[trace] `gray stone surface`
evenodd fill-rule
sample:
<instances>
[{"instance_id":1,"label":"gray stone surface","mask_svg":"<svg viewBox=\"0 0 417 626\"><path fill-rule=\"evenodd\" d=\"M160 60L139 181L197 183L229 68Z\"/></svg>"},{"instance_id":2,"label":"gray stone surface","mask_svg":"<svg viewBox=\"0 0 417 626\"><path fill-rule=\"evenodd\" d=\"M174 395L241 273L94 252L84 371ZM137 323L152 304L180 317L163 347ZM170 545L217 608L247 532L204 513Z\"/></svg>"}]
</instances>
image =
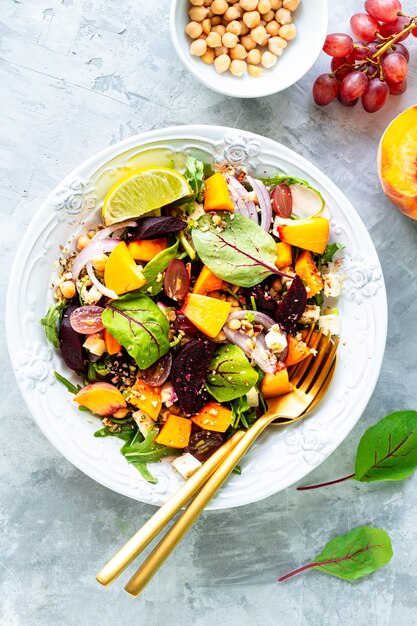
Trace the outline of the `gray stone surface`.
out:
<instances>
[{"instance_id":1,"label":"gray stone surface","mask_svg":"<svg viewBox=\"0 0 417 626\"><path fill-rule=\"evenodd\" d=\"M303 495L292 488L264 501L238 509L205 513L138 602L125 595L120 581L107 590L96 584L94 574L105 560L155 509L121 497L90 481L55 451L32 422L13 380L2 335L0 372L2 405L0 515L0 623L5 626L106 625L237 625L379 626L416 624L416 477L399 484L347 484ZM219 123L258 132L278 140L312 160L334 180L353 202L371 233L381 258L389 294L389 337L382 373L374 396L350 438L309 478L318 481L351 472L356 444L365 428L393 409L416 408L417 224L399 214L381 193L376 172L377 145L383 129L396 114L417 100L415 57L411 64L409 92L401 98L392 98L384 111L372 116L335 106L319 111L311 102L310 89L314 77L328 64L324 54L302 82L280 95L258 100L245 101L222 97L201 87L179 63L169 38L169 0L0 0L1 104L0 128L1 249L1 291L4 297L14 251L30 219L51 188L80 162L102 148L132 134L167 125L193 123ZM375 575L353 585L313 572L277 587L277 575L310 559L330 537L360 524L381 525L392 535L395 555L390 565ZM331 30L345 30L351 9L360 10L362 2L336 0L331 3Z\"/></svg>"}]
</instances>

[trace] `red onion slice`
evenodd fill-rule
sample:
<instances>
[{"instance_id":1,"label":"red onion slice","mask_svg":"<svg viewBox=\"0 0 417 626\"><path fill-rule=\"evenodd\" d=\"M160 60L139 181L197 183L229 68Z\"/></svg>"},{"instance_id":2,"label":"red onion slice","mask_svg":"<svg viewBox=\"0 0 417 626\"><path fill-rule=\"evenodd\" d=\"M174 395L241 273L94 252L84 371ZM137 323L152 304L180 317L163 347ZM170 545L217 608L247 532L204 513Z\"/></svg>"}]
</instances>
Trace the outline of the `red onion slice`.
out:
<instances>
[{"instance_id":1,"label":"red onion slice","mask_svg":"<svg viewBox=\"0 0 417 626\"><path fill-rule=\"evenodd\" d=\"M234 176L229 176L228 179L229 187L231 189L232 199L234 197L232 190L234 190L236 195L240 198L235 205L236 211L246 217L247 217L256 223L258 223L258 216L255 204L253 201L249 200L249 193L241 183Z\"/></svg>"},{"instance_id":2,"label":"red onion slice","mask_svg":"<svg viewBox=\"0 0 417 626\"><path fill-rule=\"evenodd\" d=\"M230 314L223 328L223 330L228 340L242 349L242 350L249 358L254 360L261 369L266 373L274 373L277 365L277 357L267 349L263 332L253 338L256 345L254 349L247 347L248 336L244 333L239 332L239 330L233 330L228 327L228 322L234 319L245 319L248 314L254 316L254 322L262 325L267 330L277 323L264 313L254 311L244 310Z\"/></svg>"},{"instance_id":3,"label":"red onion slice","mask_svg":"<svg viewBox=\"0 0 417 626\"><path fill-rule=\"evenodd\" d=\"M248 310L241 310L236 312L231 313L228 318L226 323L234 319L245 319L249 316L253 315L255 323L260 324L268 331L274 324L275 326L277 322L267 315L261 312Z\"/></svg>"},{"instance_id":4,"label":"red onion slice","mask_svg":"<svg viewBox=\"0 0 417 626\"><path fill-rule=\"evenodd\" d=\"M121 241L118 239L105 239L98 241L94 240L81 251L79 253L73 262L72 269L73 279L76 280L84 266L96 256L105 252L111 252L117 245Z\"/></svg>"},{"instance_id":5,"label":"red onion slice","mask_svg":"<svg viewBox=\"0 0 417 626\"><path fill-rule=\"evenodd\" d=\"M110 299L114 300L118 299L118 295L112 290L107 288L98 280L96 276L92 265L92 261L88 261L86 265L86 269L89 277L93 285L105 296Z\"/></svg>"},{"instance_id":6,"label":"red onion slice","mask_svg":"<svg viewBox=\"0 0 417 626\"><path fill-rule=\"evenodd\" d=\"M256 194L261 211L261 223L260 225L264 230L268 232L270 228L272 220L272 209L270 196L268 190L263 182L252 177L247 174L246 179L252 187Z\"/></svg>"},{"instance_id":7,"label":"red onion slice","mask_svg":"<svg viewBox=\"0 0 417 626\"><path fill-rule=\"evenodd\" d=\"M105 239L109 237L114 233L120 233L127 228L132 227L137 227L137 221L127 220L122 222L117 223L98 231L94 237L93 237L92 241L99 241Z\"/></svg>"}]
</instances>

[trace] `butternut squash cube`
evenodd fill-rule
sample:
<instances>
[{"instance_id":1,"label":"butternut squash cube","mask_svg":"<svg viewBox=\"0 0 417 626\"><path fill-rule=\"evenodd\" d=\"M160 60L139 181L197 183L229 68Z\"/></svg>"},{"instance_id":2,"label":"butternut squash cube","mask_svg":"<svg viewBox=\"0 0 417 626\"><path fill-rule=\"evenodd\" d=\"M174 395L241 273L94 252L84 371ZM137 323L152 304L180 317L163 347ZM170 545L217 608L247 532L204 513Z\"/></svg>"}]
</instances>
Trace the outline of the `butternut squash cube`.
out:
<instances>
[{"instance_id":1,"label":"butternut squash cube","mask_svg":"<svg viewBox=\"0 0 417 626\"><path fill-rule=\"evenodd\" d=\"M233 212L234 210L234 205L230 195L226 179L219 171L205 181L204 202L204 209L206 212L219 210L223 210Z\"/></svg>"},{"instance_id":2,"label":"butternut squash cube","mask_svg":"<svg viewBox=\"0 0 417 626\"><path fill-rule=\"evenodd\" d=\"M207 430L224 433L230 425L232 412L231 410L216 402L209 402L191 418L194 423L201 428Z\"/></svg>"},{"instance_id":3,"label":"butternut squash cube","mask_svg":"<svg viewBox=\"0 0 417 626\"><path fill-rule=\"evenodd\" d=\"M311 217L292 220L288 220L284 223L278 225L278 233L281 240L294 246L320 254L324 252L328 242L329 234L329 222L326 218L318 217Z\"/></svg>"},{"instance_id":4,"label":"butternut squash cube","mask_svg":"<svg viewBox=\"0 0 417 626\"><path fill-rule=\"evenodd\" d=\"M181 449L186 447L189 442L191 434L192 424L191 420L189 419L172 414L170 414L159 433L155 439L156 443L169 447Z\"/></svg>"},{"instance_id":5,"label":"butternut squash cube","mask_svg":"<svg viewBox=\"0 0 417 626\"><path fill-rule=\"evenodd\" d=\"M146 279L140 271L131 255L125 242L122 241L114 248L109 257L105 267L104 278L106 287L112 290L119 295L132 291L141 287L146 283Z\"/></svg>"},{"instance_id":6,"label":"butternut squash cube","mask_svg":"<svg viewBox=\"0 0 417 626\"><path fill-rule=\"evenodd\" d=\"M232 303L209 297L193 293L188 295L181 311L201 332L211 338L216 337L222 329L229 315Z\"/></svg>"},{"instance_id":7,"label":"butternut squash cube","mask_svg":"<svg viewBox=\"0 0 417 626\"><path fill-rule=\"evenodd\" d=\"M312 255L309 251L305 250L298 256L295 266L295 272L304 282L307 288L307 297L312 298L324 288L323 280L313 259Z\"/></svg>"}]
</instances>

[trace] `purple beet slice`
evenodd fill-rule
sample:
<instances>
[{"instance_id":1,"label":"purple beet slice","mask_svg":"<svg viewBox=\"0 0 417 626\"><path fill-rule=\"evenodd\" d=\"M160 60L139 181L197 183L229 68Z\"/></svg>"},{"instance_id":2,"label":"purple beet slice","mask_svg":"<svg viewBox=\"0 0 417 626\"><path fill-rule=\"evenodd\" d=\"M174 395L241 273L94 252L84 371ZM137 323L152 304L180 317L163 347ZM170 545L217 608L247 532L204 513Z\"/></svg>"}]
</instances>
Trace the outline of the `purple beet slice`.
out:
<instances>
[{"instance_id":1,"label":"purple beet slice","mask_svg":"<svg viewBox=\"0 0 417 626\"><path fill-rule=\"evenodd\" d=\"M182 347L175 358L172 366L171 375L171 379L173 386L178 398L178 403L182 412L188 416L194 415L208 401L208 397L205 387L205 381L211 360L213 356L215 348L215 344L206 339L200 338L196 338L191 340Z\"/></svg>"},{"instance_id":2,"label":"purple beet slice","mask_svg":"<svg viewBox=\"0 0 417 626\"><path fill-rule=\"evenodd\" d=\"M300 277L296 276L293 280L291 285L286 295L278 304L276 309L275 318L280 325L289 333L292 333L295 329L306 307L307 301L307 292Z\"/></svg>"},{"instance_id":3,"label":"purple beet slice","mask_svg":"<svg viewBox=\"0 0 417 626\"><path fill-rule=\"evenodd\" d=\"M139 220L136 228L130 231L132 236L131 239L136 240L151 239L160 237L179 232L187 227L187 223L181 219L171 216L162 216L160 217L146 217Z\"/></svg>"},{"instance_id":4,"label":"purple beet slice","mask_svg":"<svg viewBox=\"0 0 417 626\"><path fill-rule=\"evenodd\" d=\"M201 462L205 462L216 450L222 446L224 441L221 433L205 431L199 431L192 435L189 441L189 445L185 448L184 452L189 453Z\"/></svg>"},{"instance_id":5,"label":"purple beet slice","mask_svg":"<svg viewBox=\"0 0 417 626\"><path fill-rule=\"evenodd\" d=\"M82 336L73 329L70 322L70 315L78 308L78 305L70 305L64 312L59 331L60 350L65 363L71 369L78 373L84 373L86 368L83 357L82 341L81 340Z\"/></svg>"}]
</instances>

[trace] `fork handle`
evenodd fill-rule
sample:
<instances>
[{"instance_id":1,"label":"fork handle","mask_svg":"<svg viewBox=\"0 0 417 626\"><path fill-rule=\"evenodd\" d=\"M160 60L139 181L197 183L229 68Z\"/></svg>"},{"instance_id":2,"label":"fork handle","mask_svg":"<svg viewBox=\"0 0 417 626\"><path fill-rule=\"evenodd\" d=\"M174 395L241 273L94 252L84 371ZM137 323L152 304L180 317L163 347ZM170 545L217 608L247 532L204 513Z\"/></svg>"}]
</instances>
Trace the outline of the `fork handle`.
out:
<instances>
[{"instance_id":1,"label":"fork handle","mask_svg":"<svg viewBox=\"0 0 417 626\"><path fill-rule=\"evenodd\" d=\"M106 586L112 583L133 561L152 540L191 498L213 473L236 443L244 436L245 430L237 432L217 450L171 497L166 503L159 508L156 512L120 549L103 567L96 576L97 581Z\"/></svg>"},{"instance_id":2,"label":"fork handle","mask_svg":"<svg viewBox=\"0 0 417 626\"><path fill-rule=\"evenodd\" d=\"M225 459L211 476L175 523L165 535L129 581L124 589L132 596L137 597L146 586L191 527L198 518L206 506L229 476L241 458L263 431L277 416L273 415L264 415L249 429L231 451Z\"/></svg>"}]
</instances>

